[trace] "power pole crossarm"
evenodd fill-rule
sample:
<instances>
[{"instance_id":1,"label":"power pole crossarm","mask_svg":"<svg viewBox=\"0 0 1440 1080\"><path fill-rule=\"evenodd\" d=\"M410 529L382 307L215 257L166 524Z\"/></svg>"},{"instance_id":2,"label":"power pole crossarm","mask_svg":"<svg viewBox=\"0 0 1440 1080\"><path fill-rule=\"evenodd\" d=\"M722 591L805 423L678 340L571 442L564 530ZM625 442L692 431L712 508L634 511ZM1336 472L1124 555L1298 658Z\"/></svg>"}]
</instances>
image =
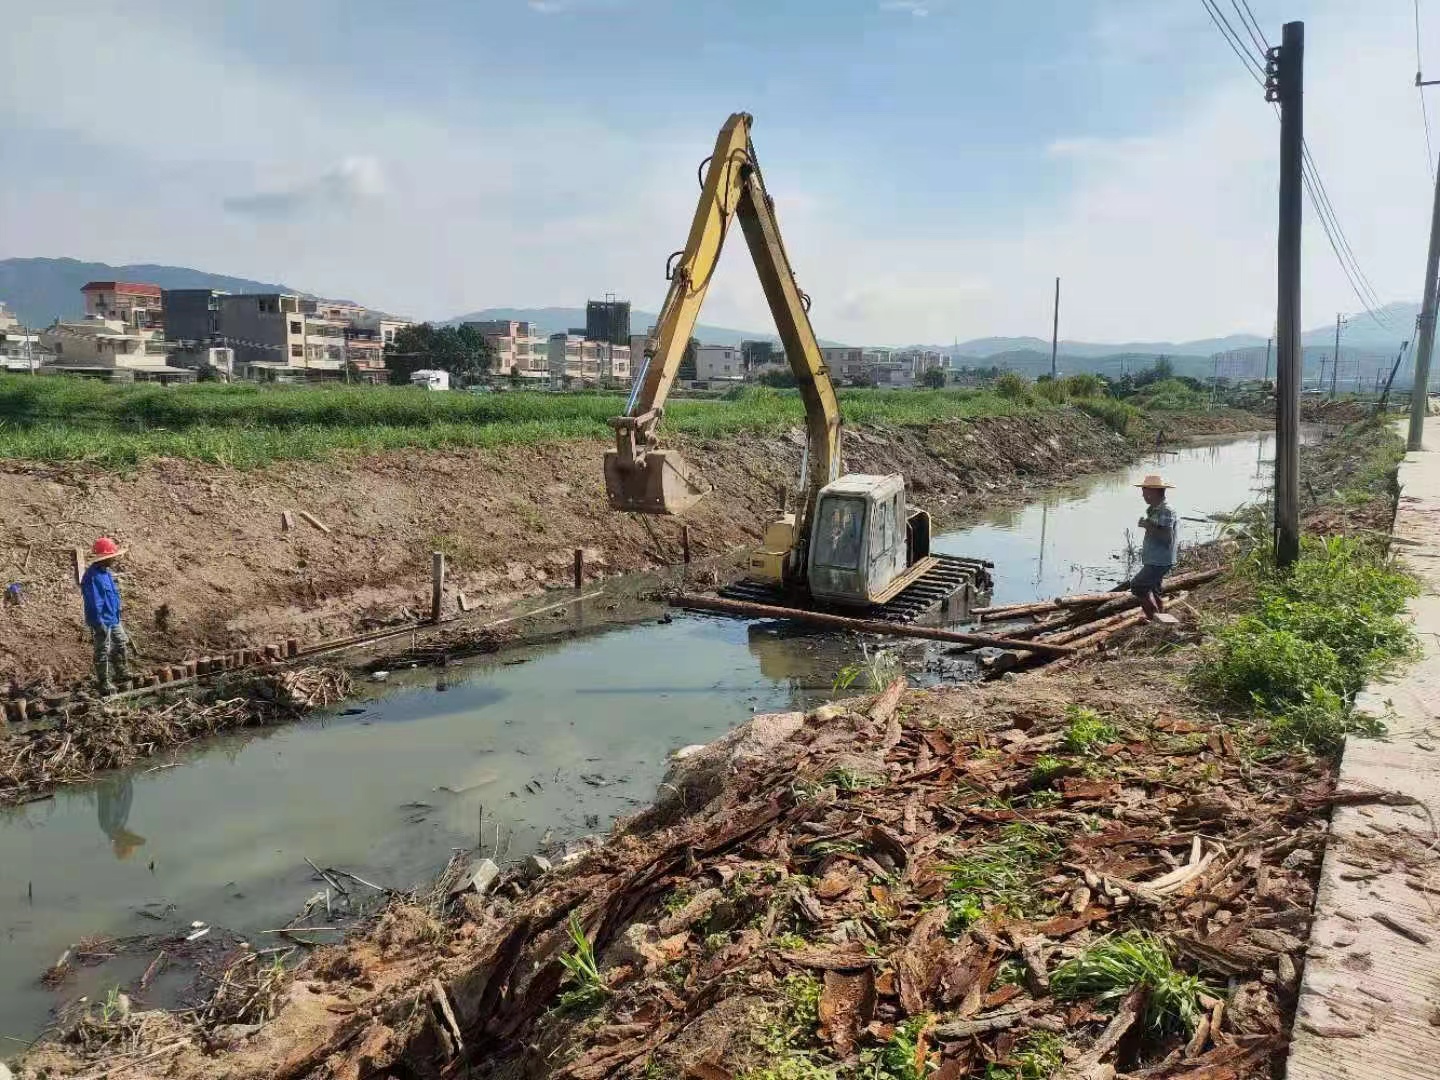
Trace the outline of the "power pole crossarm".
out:
<instances>
[{"instance_id":1,"label":"power pole crossarm","mask_svg":"<svg viewBox=\"0 0 1440 1080\"><path fill-rule=\"evenodd\" d=\"M1301 366L1300 326L1301 316L1301 274L1304 23L1296 21L1284 24L1281 46L1268 52L1266 98L1279 103L1281 115L1277 264L1275 518L1275 558L1279 567L1288 567L1298 558L1300 545L1298 490L1298 449Z\"/></svg>"}]
</instances>

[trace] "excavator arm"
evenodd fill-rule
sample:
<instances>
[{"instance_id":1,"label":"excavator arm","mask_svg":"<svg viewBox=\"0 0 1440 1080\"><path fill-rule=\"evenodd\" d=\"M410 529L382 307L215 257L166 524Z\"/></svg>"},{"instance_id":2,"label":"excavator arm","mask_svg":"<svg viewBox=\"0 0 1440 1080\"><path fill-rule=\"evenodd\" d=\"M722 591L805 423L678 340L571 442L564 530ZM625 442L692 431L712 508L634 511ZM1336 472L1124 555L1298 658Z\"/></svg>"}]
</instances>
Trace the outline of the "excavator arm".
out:
<instances>
[{"instance_id":1,"label":"excavator arm","mask_svg":"<svg viewBox=\"0 0 1440 1080\"><path fill-rule=\"evenodd\" d=\"M807 430L807 482L795 535L805 537L819 490L839 474L840 413L837 398L807 314L808 300L797 286L750 139L751 115L737 112L723 125L706 170L701 196L685 247L668 271L671 284L659 318L654 339L647 348L626 415L612 419L617 448L605 454L605 476L610 505L616 509L649 514L681 514L709 491L675 451L659 448L657 430L668 394L677 374L730 227L737 216L804 404Z\"/></svg>"}]
</instances>

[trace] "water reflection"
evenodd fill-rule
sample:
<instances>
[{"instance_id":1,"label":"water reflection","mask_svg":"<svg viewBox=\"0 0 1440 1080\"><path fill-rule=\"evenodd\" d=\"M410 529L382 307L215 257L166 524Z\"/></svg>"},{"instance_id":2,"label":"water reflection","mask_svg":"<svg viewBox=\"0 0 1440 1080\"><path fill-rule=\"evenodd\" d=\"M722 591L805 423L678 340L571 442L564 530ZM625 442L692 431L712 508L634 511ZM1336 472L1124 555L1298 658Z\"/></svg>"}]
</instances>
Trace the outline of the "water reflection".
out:
<instances>
[{"instance_id":1,"label":"water reflection","mask_svg":"<svg viewBox=\"0 0 1440 1080\"><path fill-rule=\"evenodd\" d=\"M127 828L133 800L133 779L130 773L108 776L96 785L95 799L100 829L110 841L115 858L121 860L128 859L136 849L146 843L145 838L134 833Z\"/></svg>"}]
</instances>

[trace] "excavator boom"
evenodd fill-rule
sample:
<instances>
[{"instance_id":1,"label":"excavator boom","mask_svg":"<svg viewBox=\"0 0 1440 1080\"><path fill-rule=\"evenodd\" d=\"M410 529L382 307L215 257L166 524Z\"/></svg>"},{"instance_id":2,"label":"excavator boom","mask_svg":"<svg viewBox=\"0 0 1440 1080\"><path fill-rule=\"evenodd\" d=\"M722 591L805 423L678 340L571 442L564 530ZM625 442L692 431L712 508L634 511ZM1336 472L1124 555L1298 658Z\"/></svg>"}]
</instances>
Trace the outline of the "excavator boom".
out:
<instances>
[{"instance_id":1,"label":"excavator boom","mask_svg":"<svg viewBox=\"0 0 1440 1080\"><path fill-rule=\"evenodd\" d=\"M679 369L731 224L737 216L806 409L808 482L795 533L803 538L820 489L839 474L840 413L835 392L807 314L808 302L796 284L750 138L751 116L737 112L723 125L705 172L700 201L685 245L668 271L671 284L657 324L655 338L646 352L626 414L611 420L617 447L605 455L606 486L611 508L649 514L680 514L709 491L676 451L659 449L656 430L670 389Z\"/></svg>"}]
</instances>

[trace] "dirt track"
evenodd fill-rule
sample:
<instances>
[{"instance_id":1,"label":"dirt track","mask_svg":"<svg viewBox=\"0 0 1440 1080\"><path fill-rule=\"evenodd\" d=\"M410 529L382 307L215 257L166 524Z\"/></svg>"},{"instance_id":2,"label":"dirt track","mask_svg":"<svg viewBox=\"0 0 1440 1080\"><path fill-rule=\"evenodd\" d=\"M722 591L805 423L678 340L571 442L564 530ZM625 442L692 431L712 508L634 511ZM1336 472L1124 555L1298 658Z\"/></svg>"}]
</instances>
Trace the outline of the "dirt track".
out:
<instances>
[{"instance_id":1,"label":"dirt track","mask_svg":"<svg viewBox=\"0 0 1440 1080\"><path fill-rule=\"evenodd\" d=\"M122 580L128 624L146 662L170 661L287 635L311 642L410 617L428 609L430 551L440 547L449 555L450 585L486 606L497 606L569 579L574 548L583 546L591 577L679 560L678 524L670 519L634 519L606 509L600 466L603 444L575 442L471 452L407 452L288 464L248 472L169 459L126 475L47 464L6 463L0 470L0 577L21 584L25 601L0 609L0 678L28 684L73 679L87 670L89 654L69 551L107 533L129 547ZM1039 486L1127 462L1154 437L1149 427L1128 442L1082 413L1068 409L1030 417L947 422L927 428L855 428L846 432L847 469L905 473L914 499L944 520L1027 497ZM689 518L696 557L726 551L756 539L780 484L795 484L803 442L799 429L786 435L742 437L682 446L716 489ZM1232 416L1166 418L1169 437L1237 425ZM327 534L302 520L301 509L325 523ZM293 529L282 530L282 511L295 511Z\"/></svg>"}]
</instances>

